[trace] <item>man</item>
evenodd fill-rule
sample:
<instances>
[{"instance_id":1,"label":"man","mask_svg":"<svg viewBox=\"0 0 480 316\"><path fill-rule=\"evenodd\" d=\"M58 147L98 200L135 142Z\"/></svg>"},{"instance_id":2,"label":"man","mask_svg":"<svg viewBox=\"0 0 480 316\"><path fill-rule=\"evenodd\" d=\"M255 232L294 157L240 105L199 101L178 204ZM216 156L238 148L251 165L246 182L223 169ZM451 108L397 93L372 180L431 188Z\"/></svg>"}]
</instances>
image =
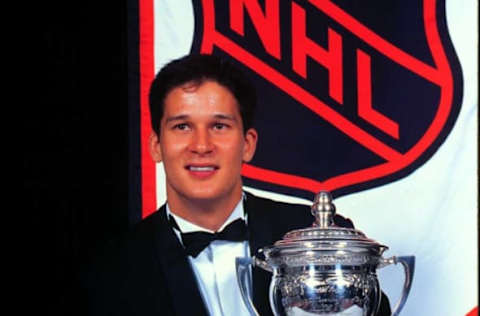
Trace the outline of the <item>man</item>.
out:
<instances>
[{"instance_id":1,"label":"man","mask_svg":"<svg viewBox=\"0 0 480 316\"><path fill-rule=\"evenodd\" d=\"M256 101L255 90L248 80L231 64L216 57L207 55L190 55L171 62L160 71L152 84L150 94L150 106L153 131L149 140L151 154L154 161L163 163L166 177L167 203L139 224L104 255L102 263L89 273L85 283L89 289L89 315L249 315L241 298L235 275L235 257L254 255L259 248L272 244L290 230L311 226L313 220L308 207L275 202L256 197L242 190L241 166L251 160L255 152L258 136L253 126L253 117ZM268 291L271 274L254 267L252 274L253 302L261 315L271 315L268 299ZM337 225L352 227L352 222L337 215L335 221ZM388 301L382 300L382 315L390 315ZM229 233L234 236L223 240ZM235 233L233 227L239 228Z\"/></svg>"}]
</instances>

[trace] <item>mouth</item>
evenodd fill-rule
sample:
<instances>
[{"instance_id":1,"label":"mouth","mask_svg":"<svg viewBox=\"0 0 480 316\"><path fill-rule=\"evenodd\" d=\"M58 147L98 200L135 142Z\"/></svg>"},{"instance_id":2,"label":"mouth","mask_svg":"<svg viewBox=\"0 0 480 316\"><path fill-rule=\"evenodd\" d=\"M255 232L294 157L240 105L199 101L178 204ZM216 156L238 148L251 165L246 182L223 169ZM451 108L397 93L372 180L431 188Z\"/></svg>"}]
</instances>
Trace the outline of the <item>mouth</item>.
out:
<instances>
[{"instance_id":1,"label":"mouth","mask_svg":"<svg viewBox=\"0 0 480 316\"><path fill-rule=\"evenodd\" d=\"M187 165L184 169L188 170L191 175L197 178L207 178L213 175L219 168L218 166L214 165Z\"/></svg>"},{"instance_id":2,"label":"mouth","mask_svg":"<svg viewBox=\"0 0 480 316\"><path fill-rule=\"evenodd\" d=\"M219 168L215 167L216 166L187 166L187 170L195 172L208 172L213 171Z\"/></svg>"}]
</instances>

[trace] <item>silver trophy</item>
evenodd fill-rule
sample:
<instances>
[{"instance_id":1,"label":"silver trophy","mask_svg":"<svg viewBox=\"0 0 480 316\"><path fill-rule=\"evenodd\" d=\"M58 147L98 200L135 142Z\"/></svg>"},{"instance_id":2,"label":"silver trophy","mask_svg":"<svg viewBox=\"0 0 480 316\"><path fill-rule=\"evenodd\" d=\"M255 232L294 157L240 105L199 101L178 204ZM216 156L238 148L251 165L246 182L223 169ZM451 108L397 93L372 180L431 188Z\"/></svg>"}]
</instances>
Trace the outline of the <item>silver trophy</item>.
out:
<instances>
[{"instance_id":1,"label":"silver trophy","mask_svg":"<svg viewBox=\"0 0 480 316\"><path fill-rule=\"evenodd\" d=\"M329 192L320 192L315 198L312 210L315 220L311 227L291 231L273 245L259 249L257 255L250 258L236 258L237 278L245 304L252 315L258 315L247 290L247 283L249 279L249 266L256 266L273 273L269 293L270 305L275 315L342 315L374 316L379 308L381 292L376 270L391 264L401 263L405 273L405 280L401 297L393 309L392 315L397 316L402 309L408 296L413 279L415 256L383 258L382 254L388 247L368 238L359 230L339 227L334 224L335 207Z\"/></svg>"}]
</instances>

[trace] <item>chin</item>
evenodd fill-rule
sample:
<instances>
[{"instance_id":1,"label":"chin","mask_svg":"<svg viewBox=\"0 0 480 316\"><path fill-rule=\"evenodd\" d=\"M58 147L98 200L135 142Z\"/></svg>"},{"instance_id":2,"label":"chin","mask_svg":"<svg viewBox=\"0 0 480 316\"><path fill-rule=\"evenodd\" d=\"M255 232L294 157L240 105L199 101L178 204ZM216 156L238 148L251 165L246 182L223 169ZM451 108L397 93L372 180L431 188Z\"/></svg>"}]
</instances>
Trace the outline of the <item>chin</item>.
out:
<instances>
[{"instance_id":1,"label":"chin","mask_svg":"<svg viewBox=\"0 0 480 316\"><path fill-rule=\"evenodd\" d=\"M200 200L213 200L217 199L222 196L224 196L224 194L219 194L218 192L200 191L202 192L193 192L189 195L188 195L191 199Z\"/></svg>"},{"instance_id":2,"label":"chin","mask_svg":"<svg viewBox=\"0 0 480 316\"><path fill-rule=\"evenodd\" d=\"M215 200L230 196L233 192L233 190L224 190L224 188L221 189L223 190L212 188L207 188L202 190L198 190L198 187L197 190L192 190L186 194L184 195L190 199L197 200L202 200L206 201L211 200Z\"/></svg>"}]
</instances>

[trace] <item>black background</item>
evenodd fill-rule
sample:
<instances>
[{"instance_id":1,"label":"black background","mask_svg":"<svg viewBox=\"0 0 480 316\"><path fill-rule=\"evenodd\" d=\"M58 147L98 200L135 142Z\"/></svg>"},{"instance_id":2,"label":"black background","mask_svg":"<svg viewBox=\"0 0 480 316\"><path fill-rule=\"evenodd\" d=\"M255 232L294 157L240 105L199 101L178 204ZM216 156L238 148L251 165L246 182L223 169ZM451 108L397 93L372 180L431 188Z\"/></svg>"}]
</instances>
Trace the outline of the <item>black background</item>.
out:
<instances>
[{"instance_id":1,"label":"black background","mask_svg":"<svg viewBox=\"0 0 480 316\"><path fill-rule=\"evenodd\" d=\"M36 17L29 29L37 36L33 42L29 35L25 39L27 50L27 70L20 82L20 109L23 122L24 190L26 196L19 201L33 226L25 252L28 257L27 268L35 277L20 285L27 290L28 304L35 306L35 311L48 315L73 315L76 307L69 304L68 298L72 288L72 277L89 255L107 239L126 230L129 224L128 213L128 171L129 166L127 68L127 4L120 0L112 3L92 2L47 1L39 3L33 11Z\"/></svg>"}]
</instances>

